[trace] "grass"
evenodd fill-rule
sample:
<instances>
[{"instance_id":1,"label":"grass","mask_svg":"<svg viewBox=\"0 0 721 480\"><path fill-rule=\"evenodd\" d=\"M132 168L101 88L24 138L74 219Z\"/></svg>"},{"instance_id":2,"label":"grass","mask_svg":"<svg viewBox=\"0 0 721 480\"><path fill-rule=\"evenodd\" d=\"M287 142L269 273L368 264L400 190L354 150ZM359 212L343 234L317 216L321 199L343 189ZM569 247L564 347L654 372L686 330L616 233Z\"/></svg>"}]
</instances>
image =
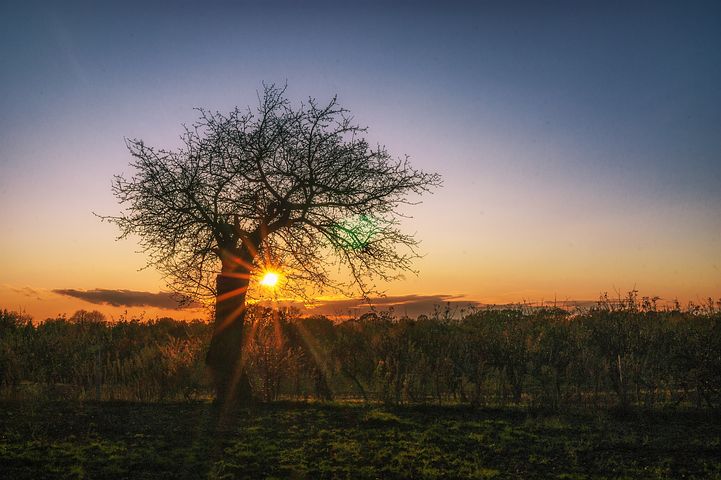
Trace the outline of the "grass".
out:
<instances>
[{"instance_id":1,"label":"grass","mask_svg":"<svg viewBox=\"0 0 721 480\"><path fill-rule=\"evenodd\" d=\"M54 403L5 403L0 404L0 471L4 478L23 479L46 478L134 478L212 479L305 478L429 479L440 478L503 479L507 478L610 479L721 478L721 423L716 415L694 411L637 413L621 416L605 412L590 414L534 414L512 409L479 411L463 407L427 407L385 408L345 404L284 403L262 405L242 412L231 422L218 424L213 407L207 403L120 403L116 402Z\"/></svg>"}]
</instances>

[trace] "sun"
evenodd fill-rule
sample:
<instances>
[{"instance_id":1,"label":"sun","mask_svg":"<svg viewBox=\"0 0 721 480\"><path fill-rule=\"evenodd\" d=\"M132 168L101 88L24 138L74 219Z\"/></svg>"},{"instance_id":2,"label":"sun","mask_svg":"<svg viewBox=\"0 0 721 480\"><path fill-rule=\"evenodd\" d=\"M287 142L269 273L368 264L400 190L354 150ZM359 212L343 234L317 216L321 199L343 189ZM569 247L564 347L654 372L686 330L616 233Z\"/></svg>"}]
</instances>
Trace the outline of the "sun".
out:
<instances>
[{"instance_id":1,"label":"sun","mask_svg":"<svg viewBox=\"0 0 721 480\"><path fill-rule=\"evenodd\" d=\"M260 284L269 288L274 288L277 284L280 276L276 273L271 271L266 271L261 279Z\"/></svg>"}]
</instances>

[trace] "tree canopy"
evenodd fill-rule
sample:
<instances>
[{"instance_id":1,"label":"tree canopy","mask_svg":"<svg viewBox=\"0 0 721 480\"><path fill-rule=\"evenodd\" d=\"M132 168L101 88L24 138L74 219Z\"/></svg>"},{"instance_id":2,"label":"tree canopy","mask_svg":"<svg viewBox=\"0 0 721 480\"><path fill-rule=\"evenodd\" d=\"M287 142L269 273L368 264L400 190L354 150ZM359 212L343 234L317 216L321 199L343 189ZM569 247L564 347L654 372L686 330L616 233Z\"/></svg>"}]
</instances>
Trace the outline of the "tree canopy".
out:
<instances>
[{"instance_id":1,"label":"tree canopy","mask_svg":"<svg viewBox=\"0 0 721 480\"><path fill-rule=\"evenodd\" d=\"M154 148L137 139L127 140L134 172L131 177L115 176L112 191L124 209L118 216L103 217L121 227L121 238L136 234L150 264L161 270L173 290L193 298L216 295L215 276L220 273L252 276L254 272L267 267L281 269L288 290L300 295L312 288L370 293L376 278L388 280L409 269L417 253L418 239L400 230L401 206L418 201L415 197L441 184L440 176L413 168L406 157L394 158L383 145L370 145L364 136L367 128L356 125L348 111L339 105L336 97L323 104L312 98L296 107L287 99L285 86L265 85L256 108L235 109L226 114L199 109L199 120L183 129L181 148L169 150Z\"/></svg>"}]
</instances>

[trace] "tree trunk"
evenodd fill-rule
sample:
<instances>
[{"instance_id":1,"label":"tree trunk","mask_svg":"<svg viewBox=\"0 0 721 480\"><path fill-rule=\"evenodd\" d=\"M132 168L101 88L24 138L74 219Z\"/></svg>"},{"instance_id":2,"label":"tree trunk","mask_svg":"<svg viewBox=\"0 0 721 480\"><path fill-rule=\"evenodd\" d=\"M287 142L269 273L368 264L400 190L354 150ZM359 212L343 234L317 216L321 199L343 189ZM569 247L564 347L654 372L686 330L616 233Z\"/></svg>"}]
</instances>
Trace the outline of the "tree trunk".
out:
<instances>
[{"instance_id":1,"label":"tree trunk","mask_svg":"<svg viewBox=\"0 0 721 480\"><path fill-rule=\"evenodd\" d=\"M244 334L244 323L246 312L246 293L249 282L248 278L242 278L221 273L217 278L217 291L214 326L213 334L206 359L206 363L209 369L216 395L216 400L222 408L227 409L248 404L252 398L252 392L249 380L245 369Z\"/></svg>"}]
</instances>

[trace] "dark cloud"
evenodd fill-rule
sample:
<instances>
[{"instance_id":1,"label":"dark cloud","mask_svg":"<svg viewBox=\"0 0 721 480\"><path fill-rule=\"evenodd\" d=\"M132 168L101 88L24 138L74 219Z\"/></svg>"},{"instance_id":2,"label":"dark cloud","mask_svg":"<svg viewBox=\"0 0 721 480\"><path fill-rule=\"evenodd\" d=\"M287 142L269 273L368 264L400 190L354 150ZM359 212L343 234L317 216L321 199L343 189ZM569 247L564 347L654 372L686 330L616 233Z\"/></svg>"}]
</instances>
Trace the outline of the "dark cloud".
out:
<instances>
[{"instance_id":1,"label":"dark cloud","mask_svg":"<svg viewBox=\"0 0 721 480\"><path fill-rule=\"evenodd\" d=\"M284 305L297 307L304 313L341 317L358 316L373 310L382 311L392 309L395 315L414 317L423 314L432 314L435 309L442 309L449 308L455 312L473 307L480 307L484 305L476 301L463 300L463 296L457 295L408 295L379 297L370 299L370 304L366 301L359 299L344 299L319 301L313 305L305 306L295 303Z\"/></svg>"},{"instance_id":2,"label":"dark cloud","mask_svg":"<svg viewBox=\"0 0 721 480\"><path fill-rule=\"evenodd\" d=\"M196 302L191 302L180 307L180 302L181 298L175 294L168 292L161 292L155 293L139 291L99 289L87 290L65 289L56 289L52 291L58 294L77 298L95 304L105 304L118 307L122 306L127 307L153 307L167 309L196 308L201 305Z\"/></svg>"},{"instance_id":3,"label":"dark cloud","mask_svg":"<svg viewBox=\"0 0 721 480\"><path fill-rule=\"evenodd\" d=\"M8 286L12 291L18 294L28 297L34 298L38 300L41 300L40 296L40 292L28 286L20 287Z\"/></svg>"},{"instance_id":4,"label":"dark cloud","mask_svg":"<svg viewBox=\"0 0 721 480\"><path fill-rule=\"evenodd\" d=\"M560 308L586 308L596 305L598 301L574 300L568 300L553 302L547 302L496 304L490 304L464 299L464 295L437 294L439 295L410 295L379 297L371 299L369 303L360 299L344 299L320 301L313 305L304 306L303 304L292 302L283 304L283 306L291 306L300 309L303 314L316 314L337 317L355 317L371 311L385 311L391 309L396 316L407 316L413 318L423 314L430 315L437 311L443 312L447 310L454 315L458 316L475 308L512 308L525 307L532 308L556 306Z\"/></svg>"},{"instance_id":5,"label":"dark cloud","mask_svg":"<svg viewBox=\"0 0 721 480\"><path fill-rule=\"evenodd\" d=\"M335 317L355 317L371 311L385 311L391 309L396 316L408 316L414 318L422 314L429 315L438 310L442 312L447 309L456 316L473 308L508 308L521 306L534 307L543 306L537 303L492 305L465 299L463 295L436 294L438 295L404 295L380 297L370 299L370 304L364 300L356 298L318 301L315 305L304 305L298 302L280 302L281 306L298 308L303 314L320 315ZM178 295L168 292L153 293L140 291L99 289L88 290L66 289L55 289L54 293L80 299L95 304L105 304L118 307L154 307L166 309L196 308L202 306L196 302L180 307ZM562 308L570 308L577 307L586 308L597 304L597 301L564 300L556 302L555 305ZM21 291L29 295L32 289L27 287ZM549 307L555 304L551 302L546 302L542 305Z\"/></svg>"}]
</instances>

